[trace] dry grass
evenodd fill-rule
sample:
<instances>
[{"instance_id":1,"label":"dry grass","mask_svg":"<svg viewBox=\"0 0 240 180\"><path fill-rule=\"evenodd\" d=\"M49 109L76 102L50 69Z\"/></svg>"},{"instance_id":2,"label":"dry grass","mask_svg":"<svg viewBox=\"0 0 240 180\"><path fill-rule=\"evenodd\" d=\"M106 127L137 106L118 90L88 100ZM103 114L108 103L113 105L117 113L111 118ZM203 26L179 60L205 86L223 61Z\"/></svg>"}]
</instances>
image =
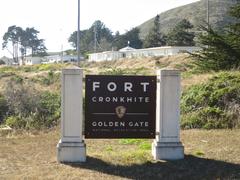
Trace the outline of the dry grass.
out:
<instances>
[{"instance_id":1,"label":"dry grass","mask_svg":"<svg viewBox=\"0 0 240 180\"><path fill-rule=\"evenodd\" d=\"M182 78L181 85L183 89L185 89L193 85L194 85L206 82L209 79L215 75L212 73L204 73L206 74L201 74L193 75L190 77Z\"/></svg>"},{"instance_id":2,"label":"dry grass","mask_svg":"<svg viewBox=\"0 0 240 180\"><path fill-rule=\"evenodd\" d=\"M188 65L191 60L187 54L177 54L179 55L164 57L152 57L146 58L126 59L122 59L114 61L90 62L85 62L81 63L81 66L84 70L84 74L97 74L109 71L116 69L121 69L131 74L131 72L135 72L139 75L154 75L157 69L166 68L175 68L181 70L183 73L189 69ZM32 82L32 80L41 77L46 77L49 71L46 70L34 72L34 71L29 72L25 72L18 69L14 72L11 68L9 71L10 75L2 77L0 72L0 93L6 87L9 80L16 75L21 77L24 79L24 83L28 84L31 87L44 91L46 90L51 91L59 91L60 86L60 82L55 83L48 86L44 86L38 82ZM206 74L198 74L196 75L192 74L186 78L183 74L182 85L183 89L192 85L206 81L208 78L212 77L212 74L208 73ZM55 68L70 67L70 65L61 66L57 64ZM58 71L54 71L55 73L60 72L61 69L58 69ZM32 66L33 68L36 66Z\"/></svg>"},{"instance_id":3,"label":"dry grass","mask_svg":"<svg viewBox=\"0 0 240 180\"><path fill-rule=\"evenodd\" d=\"M143 57L128 59L123 59L112 61L90 62L83 64L85 70L91 74L93 73L97 73L107 69L135 69L145 68L148 72L150 74L155 74L156 70L157 69L166 67L173 68L177 68L182 70L186 70L186 67L183 66L188 63L190 60L187 54L177 54L179 55L164 57L147 57L141 58Z\"/></svg>"},{"instance_id":4,"label":"dry grass","mask_svg":"<svg viewBox=\"0 0 240 180\"><path fill-rule=\"evenodd\" d=\"M201 130L186 130L181 132L182 140L185 146L185 159L171 162L159 161L153 161L150 153L150 149L144 149L138 144L124 144L117 140L87 140L87 162L80 164L60 164L56 162L56 145L59 139L59 130L54 130L47 132L23 133L22 135L14 133L0 137L0 179L162 179L160 178L169 179L240 179L240 130L215 130L211 131ZM151 143L151 139L143 142L146 143Z\"/></svg>"}]
</instances>

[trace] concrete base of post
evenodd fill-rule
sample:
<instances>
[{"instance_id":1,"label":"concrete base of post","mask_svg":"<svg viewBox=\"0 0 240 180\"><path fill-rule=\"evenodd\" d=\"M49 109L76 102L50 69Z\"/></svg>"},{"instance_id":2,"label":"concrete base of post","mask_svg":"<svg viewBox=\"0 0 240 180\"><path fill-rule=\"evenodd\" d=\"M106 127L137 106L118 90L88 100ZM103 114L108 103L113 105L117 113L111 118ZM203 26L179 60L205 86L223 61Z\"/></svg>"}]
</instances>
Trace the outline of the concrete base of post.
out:
<instances>
[{"instance_id":1,"label":"concrete base of post","mask_svg":"<svg viewBox=\"0 0 240 180\"><path fill-rule=\"evenodd\" d=\"M152 154L154 158L154 160L177 160L184 159L184 148L181 142L157 142L155 139L154 142L152 144Z\"/></svg>"},{"instance_id":2,"label":"concrete base of post","mask_svg":"<svg viewBox=\"0 0 240 180\"><path fill-rule=\"evenodd\" d=\"M57 146L57 158L58 162L65 163L71 163L86 162L86 146L84 142L63 142L60 140Z\"/></svg>"}]
</instances>

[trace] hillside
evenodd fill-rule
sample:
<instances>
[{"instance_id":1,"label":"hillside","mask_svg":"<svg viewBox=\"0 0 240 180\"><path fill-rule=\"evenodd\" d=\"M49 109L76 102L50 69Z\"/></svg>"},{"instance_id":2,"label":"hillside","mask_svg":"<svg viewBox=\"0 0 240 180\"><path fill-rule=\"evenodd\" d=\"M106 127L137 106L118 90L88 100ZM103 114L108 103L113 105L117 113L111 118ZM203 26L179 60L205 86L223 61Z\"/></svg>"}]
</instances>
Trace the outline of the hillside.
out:
<instances>
[{"instance_id":1,"label":"hillside","mask_svg":"<svg viewBox=\"0 0 240 180\"><path fill-rule=\"evenodd\" d=\"M238 82L240 82L240 75L238 71L206 72L199 71L188 54L184 53L173 56L163 57L154 57L130 59L124 59L113 61L92 62L84 61L80 62L80 66L84 71L84 75L88 74L111 75L155 75L157 69L166 68L180 70L182 78L181 83L183 93L181 100L182 115L181 128L204 128L208 129L221 128L240 128L239 110L240 104L236 99L240 99L240 87ZM60 113L60 107L61 69L73 65L69 64L44 64L40 65L16 67L0 66L0 123L3 122L13 128L41 128L52 127L59 123ZM41 111L49 108L53 111ZM7 116L10 111L13 116Z\"/></svg>"},{"instance_id":2,"label":"hillside","mask_svg":"<svg viewBox=\"0 0 240 180\"><path fill-rule=\"evenodd\" d=\"M187 71L190 68L188 64L192 61L187 54L179 54L174 56L160 57L154 57L131 59L124 59L112 61L92 62L81 62L81 68L83 68L85 74L120 74L135 75L133 74L142 75L154 75L157 69L164 68L173 68L181 70L183 78L182 82L182 86L184 89L194 84L206 81L206 80L213 75L208 73L204 74L193 75L189 76ZM0 94L8 85L9 81L19 81L23 82L28 85L42 91L48 91L59 92L60 84L59 80L60 76L60 70L65 67L70 66L66 64L44 64L42 65L16 67L0 66ZM54 72L53 77L50 72Z\"/></svg>"},{"instance_id":3,"label":"hillside","mask_svg":"<svg viewBox=\"0 0 240 180\"><path fill-rule=\"evenodd\" d=\"M165 68L175 68L181 70L182 78L181 83L183 90L181 105L181 141L184 145L185 159L176 161L153 161L151 153L151 147L152 139L85 139L87 150L87 163L61 164L57 162L56 145L60 138L60 109L61 69L73 65L65 64L47 64L17 67L0 66L0 122L1 124L1 111L4 112L5 97L14 116L8 117L5 124L13 128L12 129L0 124L0 179L108 179L240 179L240 143L239 139L240 135L239 103L240 95L240 71L216 72L194 72L194 65L190 64L191 60L187 54L179 54L175 56L131 59L123 59L115 61L91 62L81 62L80 67L84 69L84 74L150 75L156 73L156 69ZM238 123L238 128L223 127L219 125L234 124L234 122ZM202 128L196 125L203 123L207 125L201 127L212 130L194 129L188 128ZM36 110L50 110L52 111L35 111Z\"/></svg>"},{"instance_id":4,"label":"hillside","mask_svg":"<svg viewBox=\"0 0 240 180\"><path fill-rule=\"evenodd\" d=\"M199 25L206 20L206 0L201 0L201 1L193 3L183 6L172 9L167 11L160 14L160 25L161 31L166 34L169 30L175 26L177 22L184 18L188 20L194 25L196 31ZM229 8L229 7L233 6L236 2L236 0L210 0L209 7L210 5L210 24L215 28L219 29L225 25L228 24L234 20L230 17L229 17L227 12ZM153 22L155 17L153 17L153 18L149 20L138 26L140 29L140 38L144 38L153 25Z\"/></svg>"}]
</instances>

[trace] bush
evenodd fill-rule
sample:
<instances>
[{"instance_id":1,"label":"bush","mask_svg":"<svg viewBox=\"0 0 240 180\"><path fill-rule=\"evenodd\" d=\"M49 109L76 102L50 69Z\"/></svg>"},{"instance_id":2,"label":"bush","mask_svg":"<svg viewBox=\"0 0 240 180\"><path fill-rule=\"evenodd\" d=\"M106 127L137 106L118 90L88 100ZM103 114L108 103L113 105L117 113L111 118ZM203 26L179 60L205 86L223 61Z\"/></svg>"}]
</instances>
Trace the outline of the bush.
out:
<instances>
[{"instance_id":1,"label":"bush","mask_svg":"<svg viewBox=\"0 0 240 180\"><path fill-rule=\"evenodd\" d=\"M5 91L6 100L9 107L8 114L11 116L6 119L6 123L11 127L16 128L26 128L28 129L33 128L37 129L44 128L48 128L56 125L60 116L60 95L54 93L48 92L40 92L30 87L26 87L25 83L18 84L14 84L11 80L8 85Z\"/></svg>"},{"instance_id":2,"label":"bush","mask_svg":"<svg viewBox=\"0 0 240 180\"><path fill-rule=\"evenodd\" d=\"M20 75L16 75L12 77L11 76L11 81L15 81L17 83L23 83L23 77L19 76Z\"/></svg>"},{"instance_id":3,"label":"bush","mask_svg":"<svg viewBox=\"0 0 240 180\"><path fill-rule=\"evenodd\" d=\"M0 125L3 121L5 116L6 116L8 109L7 102L5 98L3 98L5 97L0 94Z\"/></svg>"},{"instance_id":4,"label":"bush","mask_svg":"<svg viewBox=\"0 0 240 180\"><path fill-rule=\"evenodd\" d=\"M46 127L50 127L56 125L60 117L61 112L60 110L60 106L61 102L60 95L59 95L55 93L45 92L40 95L40 100L38 103L37 117L41 122L42 126Z\"/></svg>"},{"instance_id":5,"label":"bush","mask_svg":"<svg viewBox=\"0 0 240 180\"><path fill-rule=\"evenodd\" d=\"M20 129L25 128L26 126L26 121L24 121L21 117L17 116L9 116L11 117L7 117L6 120L5 124L11 127L11 128Z\"/></svg>"},{"instance_id":6,"label":"bush","mask_svg":"<svg viewBox=\"0 0 240 180\"><path fill-rule=\"evenodd\" d=\"M182 128L204 128L208 129L215 128L229 128L240 127L240 93L240 73L220 73L212 78L207 82L203 84L193 86L184 92L182 96L181 103L182 118L181 123Z\"/></svg>"},{"instance_id":7,"label":"bush","mask_svg":"<svg viewBox=\"0 0 240 180\"><path fill-rule=\"evenodd\" d=\"M34 82L38 83L42 85L48 86L57 82L60 82L60 73L54 73L53 71L49 71L47 75L48 76L38 76L30 79Z\"/></svg>"}]
</instances>

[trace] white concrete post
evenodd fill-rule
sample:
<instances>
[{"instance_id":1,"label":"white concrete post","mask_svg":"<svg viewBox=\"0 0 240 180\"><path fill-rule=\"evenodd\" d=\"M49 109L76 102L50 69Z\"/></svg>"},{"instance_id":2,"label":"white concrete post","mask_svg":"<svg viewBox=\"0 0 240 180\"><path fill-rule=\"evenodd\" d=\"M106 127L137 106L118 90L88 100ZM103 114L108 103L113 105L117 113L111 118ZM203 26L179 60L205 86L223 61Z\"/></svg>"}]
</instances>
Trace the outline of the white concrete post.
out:
<instances>
[{"instance_id":1,"label":"white concrete post","mask_svg":"<svg viewBox=\"0 0 240 180\"><path fill-rule=\"evenodd\" d=\"M171 70L163 69L157 71L157 80L158 78L157 90L156 125L156 132L160 132L159 133L154 141L152 145L152 154L155 160L160 160L158 159L167 160L175 160L184 158L184 148L180 140L180 77L180 72L177 70Z\"/></svg>"},{"instance_id":2,"label":"white concrete post","mask_svg":"<svg viewBox=\"0 0 240 180\"><path fill-rule=\"evenodd\" d=\"M57 158L58 162L86 162L86 147L84 142L82 133L83 117L83 97L82 99L83 83L82 81L83 77L83 70L77 67L76 68L66 69L62 69L62 91L61 112L62 110L61 117L61 138L57 146Z\"/></svg>"}]
</instances>

